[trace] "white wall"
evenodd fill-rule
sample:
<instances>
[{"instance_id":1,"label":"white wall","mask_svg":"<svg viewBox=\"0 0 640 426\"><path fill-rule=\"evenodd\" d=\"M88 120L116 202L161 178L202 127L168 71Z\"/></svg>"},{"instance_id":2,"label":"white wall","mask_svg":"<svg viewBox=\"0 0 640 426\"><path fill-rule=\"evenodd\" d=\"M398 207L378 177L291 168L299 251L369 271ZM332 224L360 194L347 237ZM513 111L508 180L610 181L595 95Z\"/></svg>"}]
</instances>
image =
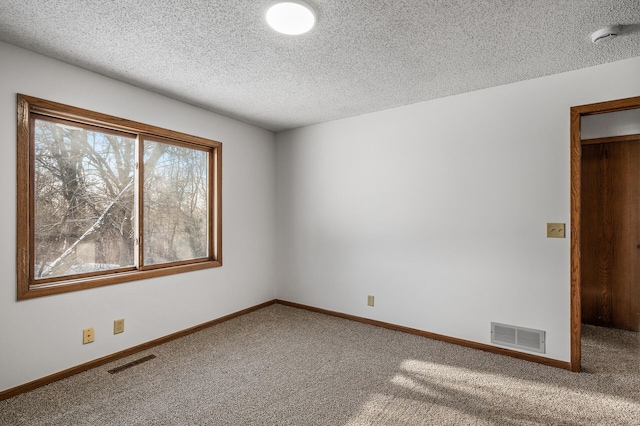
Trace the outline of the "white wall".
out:
<instances>
[{"instance_id":1,"label":"white wall","mask_svg":"<svg viewBox=\"0 0 640 426\"><path fill-rule=\"evenodd\" d=\"M640 95L640 57L619 62L283 132L277 135L278 298L397 324L490 345L490 321L547 330L547 357L567 362L570 358L570 239L545 239L545 222L570 222L569 110L572 106ZM375 307L366 307L367 294L375 295Z\"/></svg>"},{"instance_id":2,"label":"white wall","mask_svg":"<svg viewBox=\"0 0 640 426\"><path fill-rule=\"evenodd\" d=\"M3 202L0 206L0 269L3 273L0 282L0 392L30 381L272 299L275 294L275 141L273 133L154 94L4 43L0 43L0 140L4 146L0 158L0 184ZM16 271L16 93L21 93L220 141L223 145L223 265L219 268L16 302ZM81 345L82 328L95 327L96 340L91 345ZM113 336L113 319L125 317L126 333Z\"/></svg>"}]
</instances>

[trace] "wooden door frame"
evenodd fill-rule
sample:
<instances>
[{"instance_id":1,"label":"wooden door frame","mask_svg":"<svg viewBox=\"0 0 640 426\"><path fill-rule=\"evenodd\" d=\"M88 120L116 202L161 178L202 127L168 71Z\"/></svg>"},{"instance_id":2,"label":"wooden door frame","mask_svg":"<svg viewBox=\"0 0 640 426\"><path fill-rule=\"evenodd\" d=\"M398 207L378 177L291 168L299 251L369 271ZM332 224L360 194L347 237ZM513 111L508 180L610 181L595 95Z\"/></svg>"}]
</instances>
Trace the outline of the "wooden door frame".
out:
<instances>
[{"instance_id":1,"label":"wooden door frame","mask_svg":"<svg viewBox=\"0 0 640 426\"><path fill-rule=\"evenodd\" d=\"M571 221L570 226L571 230L570 279L570 331L571 335L570 362L570 369L577 372L581 371L581 276L580 253L580 225L581 203L581 117L585 116L640 108L640 97L623 99L571 107L570 112L570 151Z\"/></svg>"}]
</instances>

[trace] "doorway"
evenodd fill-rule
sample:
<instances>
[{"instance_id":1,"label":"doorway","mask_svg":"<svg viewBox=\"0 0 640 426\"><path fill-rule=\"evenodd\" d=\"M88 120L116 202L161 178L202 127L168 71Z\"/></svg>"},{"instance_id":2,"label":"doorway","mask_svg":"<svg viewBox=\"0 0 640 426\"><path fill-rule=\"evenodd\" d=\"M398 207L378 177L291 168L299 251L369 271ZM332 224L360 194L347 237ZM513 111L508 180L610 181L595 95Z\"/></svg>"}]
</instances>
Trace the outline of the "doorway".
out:
<instances>
[{"instance_id":1,"label":"doorway","mask_svg":"<svg viewBox=\"0 0 640 426\"><path fill-rule=\"evenodd\" d=\"M581 179L581 311L583 324L640 332L640 208L640 136L635 134L633 138L621 137L602 138L595 140L582 140Z\"/></svg>"},{"instance_id":2,"label":"doorway","mask_svg":"<svg viewBox=\"0 0 640 426\"><path fill-rule=\"evenodd\" d=\"M640 108L640 97L619 100L579 106L571 108L571 360L570 364L572 372L581 370L582 302L582 281L581 242L583 237L581 226L583 213L582 208L582 168L583 142L581 136L581 121L584 116L620 111L625 111ZM602 305L600 310L601 314L610 310L611 305L606 305L610 299L601 298ZM596 155L609 155L603 152L597 153L598 148L591 148L585 151L585 155L591 155L595 153L587 151L596 151ZM586 217L587 222L592 220ZM584 235L587 239L591 237ZM611 316L610 312L606 315Z\"/></svg>"}]
</instances>

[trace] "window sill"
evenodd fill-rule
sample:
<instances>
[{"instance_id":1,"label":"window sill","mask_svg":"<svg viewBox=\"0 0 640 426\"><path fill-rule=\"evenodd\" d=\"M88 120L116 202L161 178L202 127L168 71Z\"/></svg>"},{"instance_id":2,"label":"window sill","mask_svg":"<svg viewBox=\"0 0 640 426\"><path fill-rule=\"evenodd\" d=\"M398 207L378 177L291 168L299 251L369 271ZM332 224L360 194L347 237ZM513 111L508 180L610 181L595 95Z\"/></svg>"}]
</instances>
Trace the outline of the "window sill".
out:
<instances>
[{"instance_id":1,"label":"window sill","mask_svg":"<svg viewBox=\"0 0 640 426\"><path fill-rule=\"evenodd\" d=\"M217 267L222 266L222 261L211 260L195 263L172 266L155 269L129 271L106 275L58 281L51 283L32 283L25 286L19 286L17 299L22 300L81 290L151 278Z\"/></svg>"}]
</instances>

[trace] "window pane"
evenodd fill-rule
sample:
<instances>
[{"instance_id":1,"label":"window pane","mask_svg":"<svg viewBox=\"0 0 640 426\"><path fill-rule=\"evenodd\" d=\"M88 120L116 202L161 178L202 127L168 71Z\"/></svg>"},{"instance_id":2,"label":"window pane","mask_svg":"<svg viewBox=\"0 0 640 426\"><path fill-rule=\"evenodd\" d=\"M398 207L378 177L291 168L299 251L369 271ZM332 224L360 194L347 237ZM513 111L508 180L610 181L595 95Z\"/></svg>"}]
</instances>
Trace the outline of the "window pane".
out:
<instances>
[{"instance_id":1,"label":"window pane","mask_svg":"<svg viewBox=\"0 0 640 426\"><path fill-rule=\"evenodd\" d=\"M143 204L144 208L143 223L143 264L148 265L208 257L208 152L154 141L144 141L144 171Z\"/></svg>"},{"instance_id":2,"label":"window pane","mask_svg":"<svg viewBox=\"0 0 640 426\"><path fill-rule=\"evenodd\" d=\"M36 119L34 132L35 154L35 236L35 262L34 266L35 278L47 278L134 266L134 189L135 139L123 136L79 127L75 124Z\"/></svg>"}]
</instances>

